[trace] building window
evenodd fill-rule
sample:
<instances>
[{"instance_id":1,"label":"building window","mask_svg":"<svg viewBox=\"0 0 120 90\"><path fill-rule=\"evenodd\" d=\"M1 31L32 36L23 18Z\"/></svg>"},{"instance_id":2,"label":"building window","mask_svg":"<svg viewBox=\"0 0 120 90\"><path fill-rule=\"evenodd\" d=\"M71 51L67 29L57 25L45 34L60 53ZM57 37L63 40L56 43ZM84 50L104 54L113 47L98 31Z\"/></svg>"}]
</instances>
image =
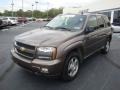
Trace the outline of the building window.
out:
<instances>
[{"instance_id":1,"label":"building window","mask_svg":"<svg viewBox=\"0 0 120 90\"><path fill-rule=\"evenodd\" d=\"M108 19L111 20L111 12L103 12L102 14L106 15L107 17L108 15Z\"/></svg>"},{"instance_id":2,"label":"building window","mask_svg":"<svg viewBox=\"0 0 120 90\"><path fill-rule=\"evenodd\" d=\"M97 16L97 19L99 27L100 28L106 27L105 26L104 22L105 22L103 18L101 17L103 16Z\"/></svg>"},{"instance_id":3,"label":"building window","mask_svg":"<svg viewBox=\"0 0 120 90\"><path fill-rule=\"evenodd\" d=\"M114 16L113 21L113 25L118 26L120 26L120 10L116 11L114 11Z\"/></svg>"}]
</instances>

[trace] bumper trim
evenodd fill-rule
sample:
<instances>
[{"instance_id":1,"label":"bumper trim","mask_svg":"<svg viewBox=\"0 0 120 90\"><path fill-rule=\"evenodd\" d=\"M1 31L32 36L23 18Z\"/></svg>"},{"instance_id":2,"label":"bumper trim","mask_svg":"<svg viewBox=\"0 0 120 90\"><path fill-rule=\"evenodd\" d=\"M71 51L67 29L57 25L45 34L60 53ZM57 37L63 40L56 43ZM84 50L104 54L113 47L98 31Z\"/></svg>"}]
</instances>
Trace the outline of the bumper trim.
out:
<instances>
[{"instance_id":1,"label":"bumper trim","mask_svg":"<svg viewBox=\"0 0 120 90\"><path fill-rule=\"evenodd\" d=\"M25 59L16 54L14 50L11 50L11 53L13 57L17 58L17 59L26 63L30 64L32 61L30 60Z\"/></svg>"},{"instance_id":2,"label":"bumper trim","mask_svg":"<svg viewBox=\"0 0 120 90\"><path fill-rule=\"evenodd\" d=\"M47 61L45 60L34 59L32 60L26 59L22 57L17 54L16 54L14 50L11 50L12 58L14 62L23 67L29 70L34 72L38 72L44 75L50 76L48 75L52 76L50 75L55 76L53 75L57 76L55 75L60 75L62 70L63 64L61 61L61 60L58 59L54 60ZM42 69L44 68L48 69L48 73L46 73L42 72Z\"/></svg>"}]
</instances>

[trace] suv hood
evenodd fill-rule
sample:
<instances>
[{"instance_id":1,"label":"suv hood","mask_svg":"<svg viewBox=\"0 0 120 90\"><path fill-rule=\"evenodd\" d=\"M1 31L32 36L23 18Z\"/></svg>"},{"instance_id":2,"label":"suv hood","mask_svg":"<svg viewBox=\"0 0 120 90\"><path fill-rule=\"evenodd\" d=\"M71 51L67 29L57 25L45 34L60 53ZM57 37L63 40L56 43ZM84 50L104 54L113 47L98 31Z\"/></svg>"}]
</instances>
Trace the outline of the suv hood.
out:
<instances>
[{"instance_id":1,"label":"suv hood","mask_svg":"<svg viewBox=\"0 0 120 90\"><path fill-rule=\"evenodd\" d=\"M38 46L55 46L55 47L61 44L62 43L63 43L68 40L74 36L76 32L67 31L63 31L51 30L39 29L35 29L37 30L30 31L17 36L16 36L15 40L19 42L20 42L31 45Z\"/></svg>"}]
</instances>

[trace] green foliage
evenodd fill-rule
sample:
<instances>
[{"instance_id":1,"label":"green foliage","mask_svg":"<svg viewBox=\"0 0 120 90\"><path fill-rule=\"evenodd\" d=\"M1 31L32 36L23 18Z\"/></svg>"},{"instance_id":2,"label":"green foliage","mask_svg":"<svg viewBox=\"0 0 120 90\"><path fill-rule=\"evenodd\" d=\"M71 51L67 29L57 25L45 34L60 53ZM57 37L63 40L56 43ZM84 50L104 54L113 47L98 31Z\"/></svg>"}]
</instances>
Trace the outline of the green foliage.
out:
<instances>
[{"instance_id":1,"label":"green foliage","mask_svg":"<svg viewBox=\"0 0 120 90\"><path fill-rule=\"evenodd\" d=\"M52 8L52 9L42 12L43 11L35 10L33 12L33 16L36 18L52 18L59 14L61 14L63 10L63 8L59 8L59 9ZM27 17L32 17L32 11L30 10L25 11L25 12L21 9L19 9L19 10L13 13L15 15L13 16L24 17L22 16ZM4 13L0 13L0 17L1 15L6 16L12 16L12 13L11 11L5 10Z\"/></svg>"},{"instance_id":2,"label":"green foliage","mask_svg":"<svg viewBox=\"0 0 120 90\"><path fill-rule=\"evenodd\" d=\"M2 16L3 15L0 11L0 16Z\"/></svg>"},{"instance_id":3,"label":"green foliage","mask_svg":"<svg viewBox=\"0 0 120 90\"><path fill-rule=\"evenodd\" d=\"M32 11L31 10L27 10L29 11L24 12L24 16L29 17L33 16L32 15Z\"/></svg>"},{"instance_id":4,"label":"green foliage","mask_svg":"<svg viewBox=\"0 0 120 90\"><path fill-rule=\"evenodd\" d=\"M24 13L22 9L18 9L20 10L16 11L16 15L20 17L21 17L25 14Z\"/></svg>"},{"instance_id":5,"label":"green foliage","mask_svg":"<svg viewBox=\"0 0 120 90\"><path fill-rule=\"evenodd\" d=\"M12 12L7 10L5 10L3 14L5 16L11 16L12 14Z\"/></svg>"}]
</instances>

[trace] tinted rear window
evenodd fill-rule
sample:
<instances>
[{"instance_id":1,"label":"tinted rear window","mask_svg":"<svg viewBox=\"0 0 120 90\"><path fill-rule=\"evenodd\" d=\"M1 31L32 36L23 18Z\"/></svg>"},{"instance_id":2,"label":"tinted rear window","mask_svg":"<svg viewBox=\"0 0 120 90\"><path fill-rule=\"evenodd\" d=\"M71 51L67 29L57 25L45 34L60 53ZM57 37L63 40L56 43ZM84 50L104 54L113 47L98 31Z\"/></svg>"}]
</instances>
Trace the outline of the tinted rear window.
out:
<instances>
[{"instance_id":1,"label":"tinted rear window","mask_svg":"<svg viewBox=\"0 0 120 90\"><path fill-rule=\"evenodd\" d=\"M104 20L105 20L106 26L111 26L110 22L107 16L103 16Z\"/></svg>"},{"instance_id":2,"label":"tinted rear window","mask_svg":"<svg viewBox=\"0 0 120 90\"><path fill-rule=\"evenodd\" d=\"M3 18L3 20L8 20L8 18Z\"/></svg>"},{"instance_id":3,"label":"tinted rear window","mask_svg":"<svg viewBox=\"0 0 120 90\"><path fill-rule=\"evenodd\" d=\"M14 18L9 18L12 20L17 20Z\"/></svg>"},{"instance_id":4,"label":"tinted rear window","mask_svg":"<svg viewBox=\"0 0 120 90\"><path fill-rule=\"evenodd\" d=\"M105 27L105 22L102 16L97 16L97 19L99 27L101 28Z\"/></svg>"},{"instance_id":5,"label":"tinted rear window","mask_svg":"<svg viewBox=\"0 0 120 90\"><path fill-rule=\"evenodd\" d=\"M91 15L88 20L87 26L88 25L90 27L97 27L98 26L97 21L97 19L95 15Z\"/></svg>"}]
</instances>

